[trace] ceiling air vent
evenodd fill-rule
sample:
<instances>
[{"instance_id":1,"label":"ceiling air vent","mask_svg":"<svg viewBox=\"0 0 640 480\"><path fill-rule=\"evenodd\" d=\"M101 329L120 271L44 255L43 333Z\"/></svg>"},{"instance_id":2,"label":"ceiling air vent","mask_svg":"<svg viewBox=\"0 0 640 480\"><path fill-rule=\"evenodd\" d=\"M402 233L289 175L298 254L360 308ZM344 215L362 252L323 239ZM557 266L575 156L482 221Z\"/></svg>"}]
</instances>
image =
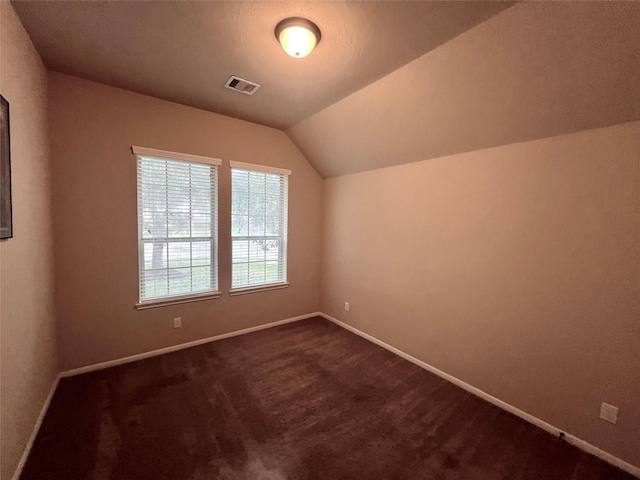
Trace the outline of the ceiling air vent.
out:
<instances>
[{"instance_id":1,"label":"ceiling air vent","mask_svg":"<svg viewBox=\"0 0 640 480\"><path fill-rule=\"evenodd\" d=\"M231 76L224 86L226 87L244 94L252 95L260 88L259 84L248 81L235 76Z\"/></svg>"}]
</instances>

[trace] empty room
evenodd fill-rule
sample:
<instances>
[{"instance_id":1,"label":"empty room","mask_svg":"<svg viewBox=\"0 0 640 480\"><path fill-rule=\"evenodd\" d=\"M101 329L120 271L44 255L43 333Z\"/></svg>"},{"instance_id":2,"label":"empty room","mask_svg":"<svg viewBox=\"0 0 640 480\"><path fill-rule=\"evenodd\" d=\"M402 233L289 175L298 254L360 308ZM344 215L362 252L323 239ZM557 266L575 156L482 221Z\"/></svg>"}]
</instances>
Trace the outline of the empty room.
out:
<instances>
[{"instance_id":1,"label":"empty room","mask_svg":"<svg viewBox=\"0 0 640 480\"><path fill-rule=\"evenodd\" d=\"M0 478L10 480L630 480L640 477L640 2L450 1L5 1L0 1Z\"/></svg>"}]
</instances>

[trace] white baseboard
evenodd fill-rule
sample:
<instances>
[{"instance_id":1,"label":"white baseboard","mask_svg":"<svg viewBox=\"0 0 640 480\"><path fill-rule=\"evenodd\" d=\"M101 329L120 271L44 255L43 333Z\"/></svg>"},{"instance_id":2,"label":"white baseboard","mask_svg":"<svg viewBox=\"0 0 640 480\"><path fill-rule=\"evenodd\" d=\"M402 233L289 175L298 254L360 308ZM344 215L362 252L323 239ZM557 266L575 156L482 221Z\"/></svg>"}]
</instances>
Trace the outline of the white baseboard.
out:
<instances>
[{"instance_id":1,"label":"white baseboard","mask_svg":"<svg viewBox=\"0 0 640 480\"><path fill-rule=\"evenodd\" d=\"M322 316L321 312L315 312L269 323L227 333L167 347L143 353L112 360L64 371L59 374L61 378L68 377L99 370L165 354L224 339L254 332L302 320L316 316Z\"/></svg>"},{"instance_id":2,"label":"white baseboard","mask_svg":"<svg viewBox=\"0 0 640 480\"><path fill-rule=\"evenodd\" d=\"M18 480L23 470L40 428L58 384L61 377L59 373L55 378L34 426L33 430L28 440L22 455L11 480Z\"/></svg>"},{"instance_id":3,"label":"white baseboard","mask_svg":"<svg viewBox=\"0 0 640 480\"><path fill-rule=\"evenodd\" d=\"M242 335L309 318L320 316L351 332L376 344L436 375L493 404L558 437L562 430L507 403L408 354L329 315L319 312L307 314L219 335L118 359L65 371L58 374L44 403L35 425L13 477L12 480L18 480L21 474L43 420L60 379L144 359L212 342L226 338ZM566 441L587 452L635 476L640 478L640 468L630 464L564 431Z\"/></svg>"},{"instance_id":4,"label":"white baseboard","mask_svg":"<svg viewBox=\"0 0 640 480\"><path fill-rule=\"evenodd\" d=\"M550 424L519 409L469 384L430 365L402 351L327 314L320 313L321 316L341 327L386 349L412 363L434 374L495 405L556 436L563 432L567 442L635 476L640 478L640 468L628 463L601 449Z\"/></svg>"},{"instance_id":5,"label":"white baseboard","mask_svg":"<svg viewBox=\"0 0 640 480\"><path fill-rule=\"evenodd\" d=\"M322 315L319 311L261 325L198 340L126 357L96 364L60 372L55 378L51 388L38 417L36 423L12 478L12 480L18 480L24 467L56 389L61 378L68 377L103 369L176 351L224 339L274 327Z\"/></svg>"}]
</instances>

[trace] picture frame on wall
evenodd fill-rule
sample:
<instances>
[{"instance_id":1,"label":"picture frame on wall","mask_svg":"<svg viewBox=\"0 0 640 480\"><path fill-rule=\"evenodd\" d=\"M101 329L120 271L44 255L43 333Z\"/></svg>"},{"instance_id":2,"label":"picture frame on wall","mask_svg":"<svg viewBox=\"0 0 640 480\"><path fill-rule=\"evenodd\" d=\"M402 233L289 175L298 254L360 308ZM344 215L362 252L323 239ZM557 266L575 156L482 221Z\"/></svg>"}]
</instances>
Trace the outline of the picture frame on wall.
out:
<instances>
[{"instance_id":1,"label":"picture frame on wall","mask_svg":"<svg viewBox=\"0 0 640 480\"><path fill-rule=\"evenodd\" d=\"M12 218L11 177L10 146L9 111L9 103L4 97L0 95L0 239L5 239L13 237Z\"/></svg>"}]
</instances>

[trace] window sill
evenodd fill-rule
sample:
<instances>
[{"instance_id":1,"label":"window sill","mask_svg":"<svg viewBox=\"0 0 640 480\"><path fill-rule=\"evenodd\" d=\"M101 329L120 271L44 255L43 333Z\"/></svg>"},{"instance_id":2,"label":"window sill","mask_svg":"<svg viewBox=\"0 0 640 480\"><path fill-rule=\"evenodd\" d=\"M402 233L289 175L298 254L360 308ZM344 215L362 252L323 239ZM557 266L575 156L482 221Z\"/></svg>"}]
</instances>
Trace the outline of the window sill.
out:
<instances>
[{"instance_id":1,"label":"window sill","mask_svg":"<svg viewBox=\"0 0 640 480\"><path fill-rule=\"evenodd\" d=\"M195 302L200 301L221 298L221 292L217 291L215 292L209 292L198 294L163 298L142 302L135 305L135 309L141 310L155 308L172 305Z\"/></svg>"},{"instance_id":2,"label":"window sill","mask_svg":"<svg viewBox=\"0 0 640 480\"><path fill-rule=\"evenodd\" d=\"M234 296L272 290L288 288L290 284L287 282L281 283L255 286L232 289L229 291L229 295Z\"/></svg>"}]
</instances>

